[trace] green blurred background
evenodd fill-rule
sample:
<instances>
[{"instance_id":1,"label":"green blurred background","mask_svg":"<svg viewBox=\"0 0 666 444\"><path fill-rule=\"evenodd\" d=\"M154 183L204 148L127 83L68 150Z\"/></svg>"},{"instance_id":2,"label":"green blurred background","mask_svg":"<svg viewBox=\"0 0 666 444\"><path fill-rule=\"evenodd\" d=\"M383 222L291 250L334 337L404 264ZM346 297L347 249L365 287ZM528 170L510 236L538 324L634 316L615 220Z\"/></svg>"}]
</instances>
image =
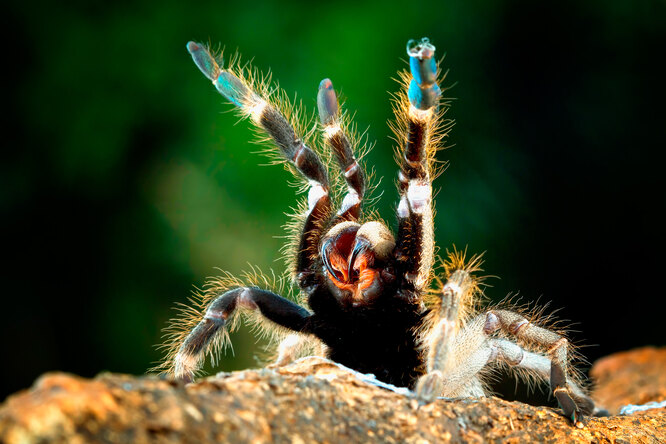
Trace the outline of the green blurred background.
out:
<instances>
[{"instance_id":1,"label":"green blurred background","mask_svg":"<svg viewBox=\"0 0 666 444\"><path fill-rule=\"evenodd\" d=\"M296 94L312 112L320 79L330 76L360 128L378 143L367 159L382 179L379 209L390 223L397 199L391 139L386 122L392 117L388 91L396 91L395 72L406 67L405 42L428 35L442 56L455 101L449 115L458 121L447 143L456 145L438 156L452 164L437 182L437 240L442 248L467 245L471 252L486 252L485 271L496 276L487 292L495 301L518 290L525 301L551 301L559 316L576 322L572 338L589 346L581 351L591 359L644 344L665 345L663 325L664 183L663 176L666 9L664 1L499 1L338 3L208 2L192 5L168 1L34 3L10 4L4 15L11 31L4 48L8 79L0 203L6 248L1 330L3 352L1 397L28 386L44 371L62 370L90 377L103 370L141 374L161 357L155 347L173 307L219 268L236 274L252 265L283 271L280 249L285 213L295 201L288 174L281 167L265 167L247 122L239 122L184 50L187 40L222 43L231 53L237 48L262 71L270 70L290 96ZM255 366L256 340L243 328L233 338L236 357L227 356L219 367L226 370Z\"/></svg>"}]
</instances>

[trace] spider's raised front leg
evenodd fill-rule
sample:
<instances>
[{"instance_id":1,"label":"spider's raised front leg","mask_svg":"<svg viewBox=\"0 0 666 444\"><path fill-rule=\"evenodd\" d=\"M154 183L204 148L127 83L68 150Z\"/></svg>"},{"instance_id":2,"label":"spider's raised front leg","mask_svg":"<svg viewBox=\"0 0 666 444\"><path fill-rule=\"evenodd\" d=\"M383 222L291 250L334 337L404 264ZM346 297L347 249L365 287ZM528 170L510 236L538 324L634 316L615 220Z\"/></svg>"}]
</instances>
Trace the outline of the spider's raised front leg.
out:
<instances>
[{"instance_id":1,"label":"spider's raised front leg","mask_svg":"<svg viewBox=\"0 0 666 444\"><path fill-rule=\"evenodd\" d=\"M275 105L255 91L251 87L240 75L220 67L215 59L205 47L194 42L189 42L187 48L200 70L211 80L218 91L241 111L243 115L251 118L252 122L268 135L279 149L283 157L294 166L309 183L308 208L304 222L297 253L295 275L301 288L306 288L314 284L314 261L325 224L329 220L330 212L329 183L327 169L315 151L306 145L296 132L294 127Z\"/></svg>"},{"instance_id":2,"label":"spider's raised front leg","mask_svg":"<svg viewBox=\"0 0 666 444\"><path fill-rule=\"evenodd\" d=\"M309 184L308 205L296 254L295 276L301 288L307 288L315 283L315 265L321 236L330 215L329 183L327 169L315 152L305 144L290 122L268 98L255 91L242 74L242 70L224 69L204 46L189 41L187 48L197 66L227 100L236 106L243 116L249 117L254 124L271 138L285 160L292 164ZM263 316L281 326L296 332L301 332L310 313L305 309L272 292L253 287L227 288L218 289L219 293L206 308L205 314L196 316L200 320L194 328L183 337L183 341L172 350L173 361L171 367L176 377L187 380L192 378L215 339L223 332L228 319L238 306L259 310Z\"/></svg>"},{"instance_id":3,"label":"spider's raised front leg","mask_svg":"<svg viewBox=\"0 0 666 444\"><path fill-rule=\"evenodd\" d=\"M325 79L320 82L317 100L319 116L323 132L323 138L332 151L347 185L347 191L342 201L340 209L328 225L333 226L346 221L356 222L361 214L361 208L365 191L365 182L364 171L358 162L353 149L351 140L345 129L345 122L339 110L338 99L330 79ZM281 366L290 363L295 357L300 355L303 349L311 344L311 339L302 335L291 334L287 336L280 344L278 348L278 356L273 366ZM325 356L325 345L321 342L316 353Z\"/></svg>"},{"instance_id":4,"label":"spider's raised front leg","mask_svg":"<svg viewBox=\"0 0 666 444\"><path fill-rule=\"evenodd\" d=\"M226 324L237 308L242 308L254 310L258 309L264 317L281 326L299 332L303 329L310 314L308 310L272 292L252 287L242 287L230 290L217 297L207 308L203 318L187 336L174 358L173 372L175 377L188 382L192 380L195 373L200 367L204 356L214 338Z\"/></svg>"},{"instance_id":5,"label":"spider's raised front leg","mask_svg":"<svg viewBox=\"0 0 666 444\"><path fill-rule=\"evenodd\" d=\"M438 109L441 91L437 83L437 64L434 58L435 47L425 38L419 42L409 41L407 50L410 60L411 78L404 77L409 83L407 94L399 95L396 110L398 126L395 131L401 146L398 151L400 200L397 211L399 225L396 252L400 272L408 288L403 288L404 296L418 294L427 287L434 259L433 213L432 206L432 165L436 149L438 122L441 114Z\"/></svg>"}]
</instances>

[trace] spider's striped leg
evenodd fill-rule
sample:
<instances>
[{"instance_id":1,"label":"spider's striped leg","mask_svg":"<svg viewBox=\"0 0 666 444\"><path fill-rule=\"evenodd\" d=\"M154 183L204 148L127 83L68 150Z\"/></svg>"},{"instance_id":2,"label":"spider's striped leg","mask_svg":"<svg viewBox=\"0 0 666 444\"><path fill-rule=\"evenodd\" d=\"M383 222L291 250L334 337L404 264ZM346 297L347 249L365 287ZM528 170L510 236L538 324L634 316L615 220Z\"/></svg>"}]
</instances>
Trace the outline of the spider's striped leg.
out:
<instances>
[{"instance_id":1,"label":"spider's striped leg","mask_svg":"<svg viewBox=\"0 0 666 444\"><path fill-rule=\"evenodd\" d=\"M585 393L567 374L566 339L556 333L529 323L522 315L506 310L492 310L484 314L477 316L456 336L453 348L458 350L455 362L443 376L444 396L477 396L478 376L486 366L494 362L500 362L521 370L542 380L550 380L551 387L565 415L579 428L583 423L583 415L593 414L604 417L608 412L595 406L594 403ZM527 350L510 340L491 337L499 329L521 340L546 349L547 356Z\"/></svg>"},{"instance_id":2,"label":"spider's striped leg","mask_svg":"<svg viewBox=\"0 0 666 444\"><path fill-rule=\"evenodd\" d=\"M552 362L550 358L541 354L532 352L509 340L503 339L490 339L489 343L492 348L492 352L491 359L495 359L506 363L517 368L525 370L531 374L535 375L540 379L545 381L549 379L551 374ZM576 404L584 414L592 414L595 416L608 416L608 411L595 405L593 401L586 394L581 387L571 380L567 379L567 387ZM571 419L576 422L575 418Z\"/></svg>"},{"instance_id":3,"label":"spider's striped leg","mask_svg":"<svg viewBox=\"0 0 666 444\"><path fill-rule=\"evenodd\" d=\"M337 162L343 173L348 189L341 206L333 221L332 225L349 220L355 221L359 218L365 190L365 180L363 171L354 155L350 140L343 127L340 114L338 110L338 100L330 79L323 79L320 84L317 100L320 120L323 126L324 138L334 152Z\"/></svg>"},{"instance_id":4,"label":"spider's striped leg","mask_svg":"<svg viewBox=\"0 0 666 444\"><path fill-rule=\"evenodd\" d=\"M275 106L249 87L245 80L220 67L215 59L204 46L189 41L187 48L196 64L221 94L240 109L243 114L251 118L254 124L270 136L286 160L296 167L305 179L309 181L308 208L297 253L296 273L301 288L310 287L314 282L313 265L324 226L330 215L329 185L327 169L315 152L305 144L289 122Z\"/></svg>"},{"instance_id":5,"label":"spider's striped leg","mask_svg":"<svg viewBox=\"0 0 666 444\"><path fill-rule=\"evenodd\" d=\"M263 316L281 326L299 332L305 328L307 320L310 315L308 310L272 292L253 287L242 287L227 291L216 298L208 306L203 318L187 336L175 355L173 363L173 371L176 378L190 382L200 367L205 356L217 334L221 333L227 322L237 308L244 308L254 310L258 309Z\"/></svg>"},{"instance_id":6,"label":"spider's striped leg","mask_svg":"<svg viewBox=\"0 0 666 444\"><path fill-rule=\"evenodd\" d=\"M535 344L540 347L545 348L550 362L550 370L549 374L550 384L553 393L564 413L576 426L581 425L581 415L593 413L595 403L581 391L568 377L567 367L569 363L568 352L568 340L557 333L532 324L520 314L506 310L491 310L487 315L485 331L492 332L492 326L496 329L500 328L505 332L521 340Z\"/></svg>"},{"instance_id":7,"label":"spider's striped leg","mask_svg":"<svg viewBox=\"0 0 666 444\"><path fill-rule=\"evenodd\" d=\"M441 92L437 84L437 66L434 56L435 47L425 37L421 42L408 44L408 53L410 60L411 79L407 94L408 101L403 99L397 106L404 108L397 111L399 118L404 119L406 135L397 135L402 138L404 143L400 157L399 185L400 199L397 211L399 224L398 233L397 256L398 262L409 286L408 292L419 292L427 286L434 257L434 247L431 172L430 164L433 159L435 148L432 143L433 131L437 126L439 97Z\"/></svg>"}]
</instances>

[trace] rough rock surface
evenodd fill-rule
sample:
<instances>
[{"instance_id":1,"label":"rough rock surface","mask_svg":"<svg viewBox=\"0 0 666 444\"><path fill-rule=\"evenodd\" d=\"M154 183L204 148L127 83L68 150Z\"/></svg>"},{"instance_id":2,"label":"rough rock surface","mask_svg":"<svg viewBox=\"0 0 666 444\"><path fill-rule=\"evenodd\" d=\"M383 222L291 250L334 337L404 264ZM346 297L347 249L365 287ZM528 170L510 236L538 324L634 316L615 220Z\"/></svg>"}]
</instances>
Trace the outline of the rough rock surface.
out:
<instances>
[{"instance_id":1,"label":"rough rock surface","mask_svg":"<svg viewBox=\"0 0 666 444\"><path fill-rule=\"evenodd\" d=\"M61 373L45 374L30 389L11 396L0 408L0 442L9 444L47 442L197 442L279 442L400 442L415 443L438 442L580 442L647 443L666 442L666 408L654 409L627 416L591 418L584 429L575 428L555 409L528 405L494 398L480 399L442 400L423 406L406 396L370 385L332 364L312 357L280 369L250 370L220 375L187 386L160 378L105 374L91 380ZM612 356L600 361L592 372L600 379L596 397L615 410L622 404L665 399L666 349L642 349Z\"/></svg>"},{"instance_id":2,"label":"rough rock surface","mask_svg":"<svg viewBox=\"0 0 666 444\"><path fill-rule=\"evenodd\" d=\"M619 413L621 407L628 404L645 404L651 402L657 402L666 400L666 348L646 347L626 352L617 353L597 361L590 373L591 377L596 381L595 400L614 414Z\"/></svg>"}]
</instances>

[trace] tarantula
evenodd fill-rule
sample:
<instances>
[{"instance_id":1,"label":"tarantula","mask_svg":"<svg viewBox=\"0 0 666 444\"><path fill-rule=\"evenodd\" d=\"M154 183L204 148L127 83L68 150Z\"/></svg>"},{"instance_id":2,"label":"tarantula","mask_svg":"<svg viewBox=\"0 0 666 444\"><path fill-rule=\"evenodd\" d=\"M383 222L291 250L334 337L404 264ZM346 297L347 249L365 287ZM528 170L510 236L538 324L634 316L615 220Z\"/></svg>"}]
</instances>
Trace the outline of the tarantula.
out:
<instances>
[{"instance_id":1,"label":"tarantula","mask_svg":"<svg viewBox=\"0 0 666 444\"><path fill-rule=\"evenodd\" d=\"M449 104L443 99L434 47L427 38L407 44L410 70L401 73L403 88L394 99L396 147L400 201L397 206L397 236L383 222L361 216L367 178L356 156L359 151L346 114L340 111L337 96L329 78L320 82L317 102L323 145L317 152L301 138L293 111L255 72L233 60L229 68L222 68L223 59L193 41L186 46L197 66L222 95L272 141L281 160L308 184L309 194L296 223L290 275L299 290L302 306L270 290L268 280L249 282L228 276L209 281L207 290L171 325L167 360L162 366L181 380L191 381L208 353L215 358L239 310L271 325L282 337L276 364L281 366L298 356L313 351L360 372L371 373L384 382L412 389L418 399L427 403L439 396L485 396L488 370L503 364L522 376L543 381L547 380L564 414L580 427L583 415L596 413L594 404L577 382L567 339L560 334L530 322L527 315L496 307L483 312L473 309L480 296L480 257L465 261L465 254L454 250L443 263L444 275L438 289L431 289L435 259L432 187L436 152L453 121L442 118ZM336 158L338 181L346 191L336 212L331 197L335 177L330 180L326 160Z\"/></svg>"}]
</instances>

